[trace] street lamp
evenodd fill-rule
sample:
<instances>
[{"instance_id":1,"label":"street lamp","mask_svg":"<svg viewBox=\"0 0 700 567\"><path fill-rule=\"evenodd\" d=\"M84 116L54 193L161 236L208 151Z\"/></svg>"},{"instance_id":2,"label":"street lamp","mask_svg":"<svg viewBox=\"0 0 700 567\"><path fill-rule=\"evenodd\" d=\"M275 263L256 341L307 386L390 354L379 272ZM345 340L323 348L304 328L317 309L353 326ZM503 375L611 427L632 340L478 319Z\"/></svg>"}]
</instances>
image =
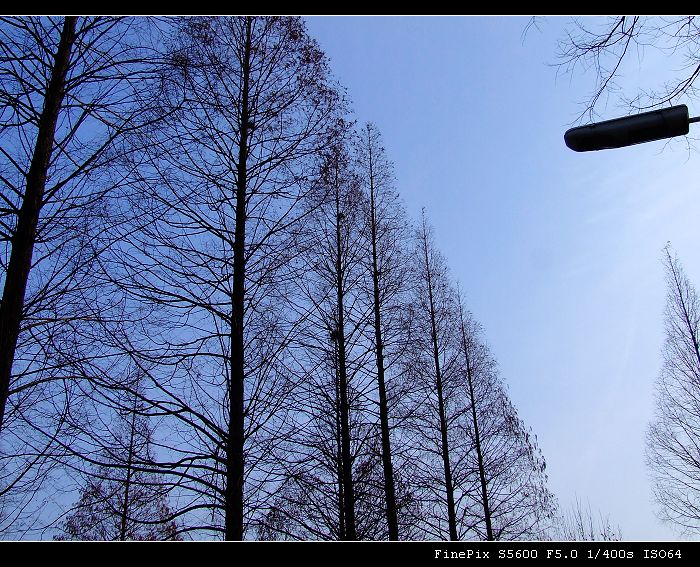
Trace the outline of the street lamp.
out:
<instances>
[{"instance_id":1,"label":"street lamp","mask_svg":"<svg viewBox=\"0 0 700 567\"><path fill-rule=\"evenodd\" d=\"M672 107L569 129L564 136L566 145L574 151L581 152L616 148L688 134L689 130L689 123L700 122L700 117L689 118L688 108L685 104Z\"/></svg>"}]
</instances>

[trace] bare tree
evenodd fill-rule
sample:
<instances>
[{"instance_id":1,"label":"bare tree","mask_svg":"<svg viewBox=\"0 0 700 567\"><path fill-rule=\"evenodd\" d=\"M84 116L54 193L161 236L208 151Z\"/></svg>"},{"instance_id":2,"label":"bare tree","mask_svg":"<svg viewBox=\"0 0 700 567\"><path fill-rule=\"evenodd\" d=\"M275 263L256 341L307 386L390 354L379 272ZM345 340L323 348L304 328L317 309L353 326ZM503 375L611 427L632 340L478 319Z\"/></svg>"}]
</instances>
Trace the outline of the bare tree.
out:
<instances>
[{"instance_id":1,"label":"bare tree","mask_svg":"<svg viewBox=\"0 0 700 567\"><path fill-rule=\"evenodd\" d=\"M0 315L0 490L3 499L14 492L17 512L25 508L16 492L23 491L31 498L38 484L64 451L54 452L56 438L62 434L74 385L70 368L72 338L76 327L91 323L101 295L92 274L96 257L107 244L102 235L105 224L104 197L121 182L109 169L119 158L118 140L141 126L152 108L142 91L150 89L156 60L148 41L152 20L65 17L61 18L3 18L0 22L0 259L3 286Z\"/></svg>"},{"instance_id":2,"label":"bare tree","mask_svg":"<svg viewBox=\"0 0 700 567\"><path fill-rule=\"evenodd\" d=\"M457 327L455 319L456 311L445 260L435 248L431 230L423 211L421 226L417 230L416 255L420 260L417 267L414 316L418 328L414 337L412 354L408 360L415 390L415 406L412 412L414 418L407 423L412 429L420 469L418 473L423 515L421 519L429 536L454 540L464 538L468 527L461 534L458 516L459 496L455 481L455 461L461 460L463 445L454 445L454 436L464 418L466 405L456 383L456 353Z\"/></svg>"},{"instance_id":3,"label":"bare tree","mask_svg":"<svg viewBox=\"0 0 700 567\"><path fill-rule=\"evenodd\" d=\"M473 528L479 539L498 540L533 538L542 539L547 525L554 514L555 504L554 498L547 488L546 464L537 445L536 437L526 427L509 398L505 384L499 373L496 361L484 341L482 328L463 307L462 299L458 295L459 309L460 354L463 358L461 370L464 377L469 414L465 430L472 449L465 456L467 475L463 482L474 487L467 492L472 498L471 514L474 519Z\"/></svg>"},{"instance_id":4,"label":"bare tree","mask_svg":"<svg viewBox=\"0 0 700 567\"><path fill-rule=\"evenodd\" d=\"M171 438L161 464L172 486L181 494L178 514L189 514L188 529L209 531L230 539L244 539L247 527L268 512L283 472L283 464L274 459L287 416L292 410L287 401L298 375L286 365L285 352L299 323L291 319L287 292L297 276L294 261L296 235L309 210L301 205L316 192L319 151L332 136L339 99L328 77L325 57L308 35L300 18L184 18L170 52L171 79L162 105L175 108L167 120L145 133L138 144L146 149L133 164L135 172L130 194L123 196L125 222L119 246L103 270L127 295L127 303L152 309L147 328L140 333L134 325L120 336L124 352L138 362L150 383L149 404L168 415Z\"/></svg>"},{"instance_id":5,"label":"bare tree","mask_svg":"<svg viewBox=\"0 0 700 567\"><path fill-rule=\"evenodd\" d=\"M483 506L483 518L485 529L486 539L490 541L494 540L492 521L492 512L489 500L488 482L486 476L484 453L482 446L483 442L483 433L479 428L479 409L481 409L481 399L477 400L475 392L475 375L477 371L474 340L477 329L472 326L467 332L467 323L472 321L465 321L464 311L461 298L458 294L460 326L462 345L466 368L466 372L469 401L471 407L472 429L477 461L477 467L481 492L481 502ZM479 402L479 408L476 407Z\"/></svg>"},{"instance_id":6,"label":"bare tree","mask_svg":"<svg viewBox=\"0 0 700 567\"><path fill-rule=\"evenodd\" d=\"M387 524L386 437L391 431L377 411L381 399L377 386L377 368L396 378L405 338L402 327L407 317L399 296L406 300L407 244L409 225L391 187L392 175L374 130L370 139L354 139L356 154L351 154L348 141L339 137L328 155L321 182L328 190L310 216L301 239L307 250L299 256L305 277L299 279L299 305L309 312L295 340L298 359L303 361L303 379L295 394L297 428L279 459L289 461L288 478L266 523L261 526L261 537L351 539L353 517L356 539L384 539L392 536ZM391 473L395 519L408 538L417 532L410 523L418 516L416 499L407 480L409 470ZM395 405L400 396L389 396L388 387L384 394L384 411ZM347 428L349 441L349 460L343 433ZM377 341L377 309L382 323Z\"/></svg>"},{"instance_id":7,"label":"bare tree","mask_svg":"<svg viewBox=\"0 0 700 567\"><path fill-rule=\"evenodd\" d=\"M296 524L299 537L351 540L377 536L357 514L359 505L364 499L363 476L374 470L370 462L377 459L370 450L371 438L376 432L368 418L368 376L369 350L363 332L368 324L369 309L359 301L363 276L363 196L353 170L347 140L348 128L328 151L321 175L321 184L325 189L318 204L308 203L312 208L301 237L305 251L299 258L304 276L298 280L298 306L308 314L294 340L304 377L294 395L297 427L288 444L283 447L279 460L288 460L290 468L284 496L289 502L280 502L280 511L286 511L290 525Z\"/></svg>"},{"instance_id":8,"label":"bare tree","mask_svg":"<svg viewBox=\"0 0 700 567\"><path fill-rule=\"evenodd\" d=\"M505 540L510 539L541 538L554 513L554 499L546 485L545 462L537 445L536 438L520 418L508 395L494 358L483 339L481 327L463 306L461 298L452 286L445 261L434 246L425 215L418 231L418 252L422 257L412 317L416 326L411 342L413 353L407 360L415 397L406 424L417 467L413 476L417 499L421 503L419 521L428 538Z\"/></svg>"},{"instance_id":9,"label":"bare tree","mask_svg":"<svg viewBox=\"0 0 700 567\"><path fill-rule=\"evenodd\" d=\"M5 417L8 395L18 392L19 384L11 384L12 369L20 334L29 330L36 337L37 321L65 308L72 298L63 299L81 283L75 283L76 261L64 255L85 246L94 233L80 214L90 215L87 220L98 222L96 204L106 191L105 182L95 177L95 172L117 159L113 149L118 138L140 126L140 119L147 110L138 96L152 69L147 66L145 50L133 42L133 21L120 19L67 17L61 19L39 18L5 18L0 23L0 68L2 116L0 127L3 160L0 164L3 186L2 230L5 249L3 264L4 287L0 313L0 428ZM30 283L30 272L37 274Z\"/></svg>"},{"instance_id":10,"label":"bare tree","mask_svg":"<svg viewBox=\"0 0 700 567\"><path fill-rule=\"evenodd\" d=\"M92 414L84 410L75 413L82 418L90 416L91 420L74 423L72 427L80 427L93 447L78 455L90 464L85 472L85 482L78 501L60 524L61 533L53 539L66 540L167 540L180 539L174 514L167 501L166 484L154 469L155 458L153 452L154 434L147 408L144 404L140 373L136 371L134 375L123 379L129 389L116 390L107 408L100 407ZM112 410L113 419L107 420L108 410ZM99 431L101 425L105 430Z\"/></svg>"},{"instance_id":11,"label":"bare tree","mask_svg":"<svg viewBox=\"0 0 700 567\"><path fill-rule=\"evenodd\" d=\"M333 195L335 218L333 225L335 229L335 254L331 257L335 259L335 268L333 272L335 276L336 308L335 326L330 329L331 339L337 347L338 403L340 422L342 486L343 493L344 539L353 540L357 539L355 514L355 498L352 474L349 390L347 366L347 352L345 315L346 307L346 283L348 267L347 259L350 248L347 238L342 238L347 232L347 206L341 207L341 198L339 174L338 156L334 156L333 173L335 190Z\"/></svg>"},{"instance_id":12,"label":"bare tree","mask_svg":"<svg viewBox=\"0 0 700 567\"><path fill-rule=\"evenodd\" d=\"M647 462L650 469L656 500L659 506L659 517L684 533L696 533L700 528L700 301L693 286L685 274L677 257L671 255L670 246L664 249L664 261L668 291L665 313L665 343L663 349L663 364L656 386L656 402L655 417L649 428L647 436Z\"/></svg>"},{"instance_id":13,"label":"bare tree","mask_svg":"<svg viewBox=\"0 0 700 567\"><path fill-rule=\"evenodd\" d=\"M34 150L27 158L30 164L26 171L26 186L24 191L16 190L15 194L21 198L21 205L17 205L16 200L7 199L10 213L16 215L16 226L7 225L7 240L12 243L10 257L6 270L2 301L0 305L0 429L2 425L9 391L13 360L19 335L28 277L31 266L35 237L46 184L46 180L53 150L58 115L64 99L66 79L70 65L71 51L75 42L77 17L65 17L60 30L60 38L55 48L50 78L44 90L43 107L39 116L33 117L38 125ZM22 22L6 21L5 26L19 27L38 44L42 37L40 26L33 27ZM2 46L9 63L16 62L19 66L22 55L13 49L15 41L5 41ZM21 86L24 77L13 70L2 77ZM8 99L7 104L13 110L23 108L13 104L13 93L2 97ZM17 113L16 125L26 120L21 111ZM24 104L30 109L31 99ZM3 150L4 157L10 157Z\"/></svg>"},{"instance_id":14,"label":"bare tree","mask_svg":"<svg viewBox=\"0 0 700 567\"><path fill-rule=\"evenodd\" d=\"M367 123L359 136L357 157L360 177L367 196L366 227L367 243L366 266L371 282L367 287L368 303L374 318L371 326L376 369L384 496L389 540L399 540L399 526L391 435L390 410L397 407L397 400L390 399L391 389L387 383L388 378L400 371L400 361L405 349L409 326L405 316L409 289L408 250L406 243L410 241L410 224L394 190L393 166L387 159L381 143L381 136L373 124ZM393 388L394 395L398 393L399 388Z\"/></svg>"}]
</instances>

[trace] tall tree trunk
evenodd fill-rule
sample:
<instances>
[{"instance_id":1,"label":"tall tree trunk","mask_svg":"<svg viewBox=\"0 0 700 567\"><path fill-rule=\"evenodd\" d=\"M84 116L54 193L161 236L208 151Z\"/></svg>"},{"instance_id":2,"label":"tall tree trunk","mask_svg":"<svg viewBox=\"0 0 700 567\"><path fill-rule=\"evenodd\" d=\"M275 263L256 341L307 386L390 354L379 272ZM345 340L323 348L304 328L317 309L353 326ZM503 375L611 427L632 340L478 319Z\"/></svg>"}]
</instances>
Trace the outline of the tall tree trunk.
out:
<instances>
[{"instance_id":1,"label":"tall tree trunk","mask_svg":"<svg viewBox=\"0 0 700 567\"><path fill-rule=\"evenodd\" d=\"M45 189L48 169L53 149L57 120L65 92L65 81L70 62L71 51L75 41L76 17L65 17L48 85L44 94L44 105L39 119L38 132L30 166L26 179L26 188L22 204L18 215L16 229L12 239L12 249L9 263L5 277L5 282L0 309L0 431L3 424L7 399L9 392L12 369L20 328L28 278L30 271L38 221Z\"/></svg>"},{"instance_id":2,"label":"tall tree trunk","mask_svg":"<svg viewBox=\"0 0 700 567\"><path fill-rule=\"evenodd\" d=\"M342 444L340 402L340 391L338 365L338 351L336 338L332 339L334 347L335 392L335 398L336 452L336 461L338 489L338 533L339 539L344 540L346 532L345 527L344 501L343 492L343 480L344 476L343 471Z\"/></svg>"},{"instance_id":3,"label":"tall tree trunk","mask_svg":"<svg viewBox=\"0 0 700 567\"><path fill-rule=\"evenodd\" d=\"M124 487L124 494L120 522L120 541L125 541L127 534L127 522L129 514L129 502L131 483L131 479L133 470L135 427L136 414L138 398L134 393L134 404L131 417L129 445L128 452L126 477Z\"/></svg>"},{"instance_id":4,"label":"tall tree trunk","mask_svg":"<svg viewBox=\"0 0 700 567\"><path fill-rule=\"evenodd\" d=\"M449 451L447 423L444 401L442 378L440 365L437 332L436 316L433 293L432 278L428 254L427 234L424 221L423 230L423 239L430 314L431 326L431 336L434 362L440 426L442 457L444 470L446 495L447 499L449 532L451 540L458 540L456 517L452 476L449 457Z\"/></svg>"},{"instance_id":5,"label":"tall tree trunk","mask_svg":"<svg viewBox=\"0 0 700 567\"><path fill-rule=\"evenodd\" d=\"M460 311L460 319L463 347L467 368L467 375L473 425L475 437L475 441L480 479L482 498L482 502L484 513L484 519L488 541L494 541L491 519L491 511L489 506L487 486L479 428L476 407L476 401L473 384L473 373L470 354L469 353L464 321L462 304L460 299L459 309Z\"/></svg>"},{"instance_id":6,"label":"tall tree trunk","mask_svg":"<svg viewBox=\"0 0 700 567\"><path fill-rule=\"evenodd\" d=\"M385 381L385 373L380 303L379 275L377 251L377 234L372 143L370 138L368 141L369 159L371 226L373 298L376 359L379 399L379 408L380 418L386 514L390 541L399 539L394 479L389 431L388 408Z\"/></svg>"},{"instance_id":7,"label":"tall tree trunk","mask_svg":"<svg viewBox=\"0 0 700 567\"><path fill-rule=\"evenodd\" d=\"M248 143L250 120L249 98L250 82L251 34L251 17L245 17L245 41L242 65L243 81L241 99L240 139L238 153L234 252L231 333L231 348L229 398L229 423L226 462L225 519L225 540L243 540L244 448L244 324L246 198Z\"/></svg>"},{"instance_id":8,"label":"tall tree trunk","mask_svg":"<svg viewBox=\"0 0 700 567\"><path fill-rule=\"evenodd\" d=\"M340 210L340 205L338 185L338 164L336 163L336 270L337 306L338 327L337 331L340 402L341 432L343 483L343 497L346 540L356 540L355 509L355 499L352 475L351 442L349 418L348 384L346 362L346 353L344 321L344 287L342 263L342 248L341 225L343 215Z\"/></svg>"}]
</instances>

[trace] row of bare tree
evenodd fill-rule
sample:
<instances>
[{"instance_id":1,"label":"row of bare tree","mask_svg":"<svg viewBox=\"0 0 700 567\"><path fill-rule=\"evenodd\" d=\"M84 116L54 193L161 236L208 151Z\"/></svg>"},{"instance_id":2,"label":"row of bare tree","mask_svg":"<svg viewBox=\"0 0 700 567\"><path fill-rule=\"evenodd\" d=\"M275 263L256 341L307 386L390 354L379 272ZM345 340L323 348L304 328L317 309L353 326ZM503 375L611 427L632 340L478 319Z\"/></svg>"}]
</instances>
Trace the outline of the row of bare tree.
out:
<instances>
[{"instance_id":1,"label":"row of bare tree","mask_svg":"<svg viewBox=\"0 0 700 567\"><path fill-rule=\"evenodd\" d=\"M544 539L555 515L555 500L546 487L545 463L534 438L514 409L481 330L454 286L425 216L417 226L409 220L395 191L393 173L375 126L355 127L325 58L300 19L260 17L156 19L66 18L4 18L0 23L0 178L3 293L0 308L0 529L8 538L45 532L66 539L174 539L211 536L227 539Z\"/></svg>"}]
</instances>

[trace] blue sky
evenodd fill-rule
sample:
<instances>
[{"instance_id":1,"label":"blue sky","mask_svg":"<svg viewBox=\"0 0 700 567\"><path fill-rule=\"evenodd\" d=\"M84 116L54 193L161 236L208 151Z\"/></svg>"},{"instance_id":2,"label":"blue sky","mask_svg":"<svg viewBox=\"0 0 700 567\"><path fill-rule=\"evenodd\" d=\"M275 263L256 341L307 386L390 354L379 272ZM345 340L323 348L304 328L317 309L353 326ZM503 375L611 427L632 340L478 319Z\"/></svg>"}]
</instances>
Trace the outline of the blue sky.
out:
<instances>
[{"instance_id":1,"label":"blue sky","mask_svg":"<svg viewBox=\"0 0 700 567\"><path fill-rule=\"evenodd\" d=\"M307 17L308 29L330 58L333 71L348 91L358 122L373 121L382 133L388 154L395 164L398 189L414 218L424 205L435 228L437 242L449 261L454 278L462 283L471 310L482 323L521 417L533 428L548 464L550 486L565 507L577 498L606 514L621 527L625 540L674 539L678 536L656 519L644 459L644 433L653 413L653 385L660 368L665 291L661 253L670 240L692 281L700 283L698 155L685 141L659 142L611 151L577 154L564 147L563 135L582 111L581 103L594 85L592 75L565 76L552 66L567 18L550 18L523 39L527 18L389 18ZM671 63L651 51L622 69L631 88L640 80L660 85ZM612 101L599 112L609 119L627 112ZM691 115L700 114L690 103Z\"/></svg>"}]
</instances>

